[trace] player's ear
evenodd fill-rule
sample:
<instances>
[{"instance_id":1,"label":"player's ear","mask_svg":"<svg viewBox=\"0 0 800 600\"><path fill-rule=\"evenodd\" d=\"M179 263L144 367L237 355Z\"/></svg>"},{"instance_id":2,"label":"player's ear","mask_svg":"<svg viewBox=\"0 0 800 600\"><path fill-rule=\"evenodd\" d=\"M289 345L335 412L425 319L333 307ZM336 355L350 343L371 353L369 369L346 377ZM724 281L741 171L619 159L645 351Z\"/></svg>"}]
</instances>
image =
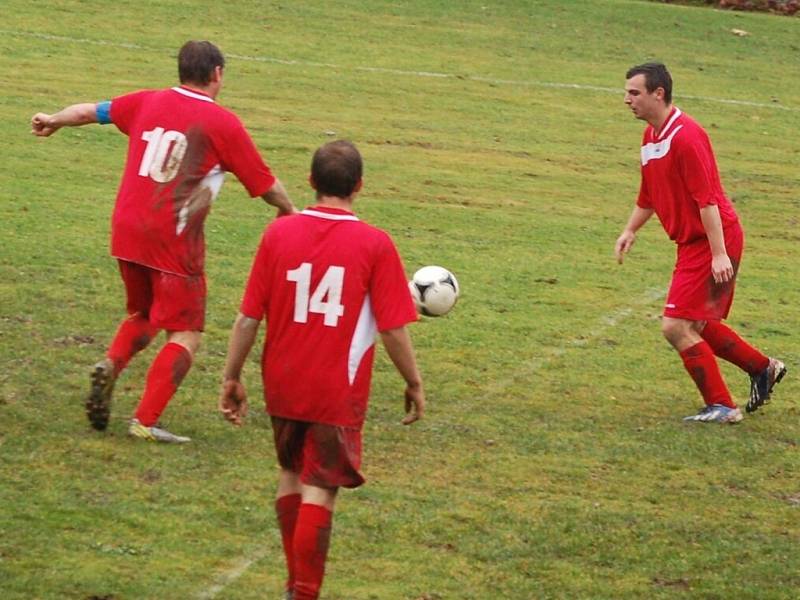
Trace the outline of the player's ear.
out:
<instances>
[{"instance_id":1,"label":"player's ear","mask_svg":"<svg viewBox=\"0 0 800 600\"><path fill-rule=\"evenodd\" d=\"M223 67L218 65L214 69L212 80L214 82L218 82L222 80L223 76Z\"/></svg>"},{"instance_id":2,"label":"player's ear","mask_svg":"<svg viewBox=\"0 0 800 600\"><path fill-rule=\"evenodd\" d=\"M316 192L317 188L317 187L312 175L310 173L308 177L308 182L311 188L315 190Z\"/></svg>"},{"instance_id":3,"label":"player's ear","mask_svg":"<svg viewBox=\"0 0 800 600\"><path fill-rule=\"evenodd\" d=\"M361 190L363 186L363 179L359 179L359 181L357 182L353 191L355 193L359 193Z\"/></svg>"}]
</instances>

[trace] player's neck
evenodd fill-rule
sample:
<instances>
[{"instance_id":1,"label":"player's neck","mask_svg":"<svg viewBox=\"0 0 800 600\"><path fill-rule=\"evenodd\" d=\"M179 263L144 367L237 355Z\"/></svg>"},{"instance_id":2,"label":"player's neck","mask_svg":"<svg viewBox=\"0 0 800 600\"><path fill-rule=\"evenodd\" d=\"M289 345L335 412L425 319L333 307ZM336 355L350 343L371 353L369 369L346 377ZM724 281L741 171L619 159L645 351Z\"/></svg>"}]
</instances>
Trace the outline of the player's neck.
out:
<instances>
[{"instance_id":1,"label":"player's neck","mask_svg":"<svg viewBox=\"0 0 800 600\"><path fill-rule=\"evenodd\" d=\"M332 208L353 212L353 205L354 195L346 198L335 196L317 195L317 205Z\"/></svg>"},{"instance_id":2,"label":"player's neck","mask_svg":"<svg viewBox=\"0 0 800 600\"><path fill-rule=\"evenodd\" d=\"M672 110L672 105L668 104L663 107L656 112L652 117L647 119L648 122L653 128L656 133L659 133L666 122Z\"/></svg>"},{"instance_id":3,"label":"player's neck","mask_svg":"<svg viewBox=\"0 0 800 600\"><path fill-rule=\"evenodd\" d=\"M215 99L219 92L219 86L217 86L212 83L208 85L203 86L195 83L186 82L179 85L184 88L188 90L200 93L209 97L213 100Z\"/></svg>"}]
</instances>

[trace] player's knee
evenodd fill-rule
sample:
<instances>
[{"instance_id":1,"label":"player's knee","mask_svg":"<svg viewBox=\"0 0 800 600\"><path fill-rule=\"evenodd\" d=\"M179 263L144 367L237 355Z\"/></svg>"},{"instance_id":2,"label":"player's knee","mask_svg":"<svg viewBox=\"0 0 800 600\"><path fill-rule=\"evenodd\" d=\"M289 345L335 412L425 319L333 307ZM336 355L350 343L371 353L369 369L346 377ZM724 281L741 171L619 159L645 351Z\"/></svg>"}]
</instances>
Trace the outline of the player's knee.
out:
<instances>
[{"instance_id":1,"label":"player's knee","mask_svg":"<svg viewBox=\"0 0 800 600\"><path fill-rule=\"evenodd\" d=\"M662 323L662 333L667 340L676 350L681 351L695 344L702 339L698 334L695 321L680 319L663 318Z\"/></svg>"},{"instance_id":2,"label":"player's knee","mask_svg":"<svg viewBox=\"0 0 800 600\"><path fill-rule=\"evenodd\" d=\"M200 347L202 336L202 332L198 331L183 331L177 332L173 331L168 333L168 341L182 346L194 356Z\"/></svg>"},{"instance_id":3,"label":"player's knee","mask_svg":"<svg viewBox=\"0 0 800 600\"><path fill-rule=\"evenodd\" d=\"M675 340L679 339L684 335L685 329L684 325L681 321L673 319L664 318L662 319L661 328L662 334L668 341L672 342Z\"/></svg>"},{"instance_id":4,"label":"player's knee","mask_svg":"<svg viewBox=\"0 0 800 600\"><path fill-rule=\"evenodd\" d=\"M331 511L334 510L338 488L322 488L301 483L301 493L303 503L320 505Z\"/></svg>"},{"instance_id":5,"label":"player's knee","mask_svg":"<svg viewBox=\"0 0 800 600\"><path fill-rule=\"evenodd\" d=\"M194 355L198 351L201 345L202 339L202 333L198 331L199 332L191 332L192 334L190 342L191 346L190 352Z\"/></svg>"}]
</instances>

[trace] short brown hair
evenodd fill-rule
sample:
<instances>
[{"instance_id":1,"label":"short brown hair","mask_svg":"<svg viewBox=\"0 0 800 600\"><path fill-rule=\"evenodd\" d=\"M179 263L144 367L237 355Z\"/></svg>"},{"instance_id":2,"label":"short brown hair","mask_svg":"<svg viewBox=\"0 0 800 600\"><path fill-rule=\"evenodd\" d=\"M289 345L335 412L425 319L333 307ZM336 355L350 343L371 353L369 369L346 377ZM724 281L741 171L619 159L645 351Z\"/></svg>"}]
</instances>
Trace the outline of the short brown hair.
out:
<instances>
[{"instance_id":1,"label":"short brown hair","mask_svg":"<svg viewBox=\"0 0 800 600\"><path fill-rule=\"evenodd\" d=\"M672 78L666 66L661 63L655 62L653 63L647 63L635 66L629 69L626 74L626 79L630 79L636 75L641 74L645 76L645 87L651 95L659 86L664 90L664 100L667 105L671 104L672 98Z\"/></svg>"},{"instance_id":2,"label":"short brown hair","mask_svg":"<svg viewBox=\"0 0 800 600\"><path fill-rule=\"evenodd\" d=\"M181 83L192 83L200 85L205 85L209 83L217 66L224 68L225 62L224 56L216 46L208 41L196 41L192 40L185 43L179 51L178 59L179 79Z\"/></svg>"},{"instance_id":3,"label":"short brown hair","mask_svg":"<svg viewBox=\"0 0 800 600\"><path fill-rule=\"evenodd\" d=\"M363 168L362 157L354 144L345 140L337 140L324 145L317 150L313 157L311 167L311 177L318 195L334 196L342 198L346 198L352 195L362 178Z\"/></svg>"}]
</instances>

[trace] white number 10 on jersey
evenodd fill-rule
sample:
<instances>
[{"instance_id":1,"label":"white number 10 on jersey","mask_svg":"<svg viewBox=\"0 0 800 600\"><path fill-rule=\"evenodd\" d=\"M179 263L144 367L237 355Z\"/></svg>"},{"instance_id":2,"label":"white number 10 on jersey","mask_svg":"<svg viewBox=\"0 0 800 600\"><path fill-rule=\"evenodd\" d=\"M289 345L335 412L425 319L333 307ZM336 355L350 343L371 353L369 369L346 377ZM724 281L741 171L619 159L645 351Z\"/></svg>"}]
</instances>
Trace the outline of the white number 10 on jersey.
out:
<instances>
[{"instance_id":1,"label":"white number 10 on jersey","mask_svg":"<svg viewBox=\"0 0 800 600\"><path fill-rule=\"evenodd\" d=\"M160 183L169 183L177 174L187 148L187 140L184 134L178 131L170 130L165 131L161 126L152 130L143 132L141 138L148 143L141 161L138 173L140 176L149 177Z\"/></svg>"},{"instance_id":2,"label":"white number 10 on jersey","mask_svg":"<svg viewBox=\"0 0 800 600\"><path fill-rule=\"evenodd\" d=\"M296 269L287 271L286 280L296 283L294 311L294 321L300 323L307 323L309 312L324 315L324 326L336 327L339 319L344 313L344 306L341 304L341 300L345 270L343 266L329 266L315 290L310 296L310 287L312 267L311 263L303 263Z\"/></svg>"}]
</instances>

